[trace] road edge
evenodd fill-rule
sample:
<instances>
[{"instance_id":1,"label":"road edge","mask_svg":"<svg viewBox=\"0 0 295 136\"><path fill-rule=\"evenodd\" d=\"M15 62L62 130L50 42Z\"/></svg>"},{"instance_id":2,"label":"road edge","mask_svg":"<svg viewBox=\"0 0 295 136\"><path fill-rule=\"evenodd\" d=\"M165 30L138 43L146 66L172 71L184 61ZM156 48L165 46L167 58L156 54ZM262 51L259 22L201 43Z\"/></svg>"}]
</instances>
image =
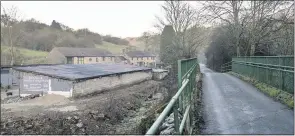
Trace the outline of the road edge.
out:
<instances>
[{"instance_id":1,"label":"road edge","mask_svg":"<svg viewBox=\"0 0 295 136\"><path fill-rule=\"evenodd\" d=\"M271 86L264 83L258 81L249 77L245 76L242 75L234 72L227 72L227 73L236 77L240 79L253 85L254 86L263 93L277 101L278 101L283 104L287 106L291 109L294 109L294 95L291 94L284 91Z\"/></svg>"},{"instance_id":2,"label":"road edge","mask_svg":"<svg viewBox=\"0 0 295 136\"><path fill-rule=\"evenodd\" d=\"M201 132L203 128L205 123L203 117L203 109L202 92L203 92L202 88L204 73L201 73L197 75L197 93L194 99L194 106L196 110L195 112L194 121L193 135L199 135L203 133Z\"/></svg>"}]
</instances>

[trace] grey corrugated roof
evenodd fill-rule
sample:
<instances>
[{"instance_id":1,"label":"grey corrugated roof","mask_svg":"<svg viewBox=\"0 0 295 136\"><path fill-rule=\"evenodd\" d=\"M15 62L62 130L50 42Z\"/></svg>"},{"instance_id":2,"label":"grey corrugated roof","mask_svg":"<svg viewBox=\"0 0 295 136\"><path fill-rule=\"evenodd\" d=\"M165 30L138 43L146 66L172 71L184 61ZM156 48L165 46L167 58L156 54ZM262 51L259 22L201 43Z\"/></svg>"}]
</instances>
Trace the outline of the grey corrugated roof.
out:
<instances>
[{"instance_id":1,"label":"grey corrugated roof","mask_svg":"<svg viewBox=\"0 0 295 136\"><path fill-rule=\"evenodd\" d=\"M64 47L55 47L55 49L59 51L61 53L66 56L72 57L77 56L82 56L93 57L110 56L116 56L114 55L110 52L106 50L94 48L80 48Z\"/></svg>"},{"instance_id":2,"label":"grey corrugated roof","mask_svg":"<svg viewBox=\"0 0 295 136\"><path fill-rule=\"evenodd\" d=\"M88 79L106 76L109 75L126 73L131 72L141 71L152 70L149 68L136 66L132 65L118 64L63 64L59 65L44 65L36 66L18 67L12 68L19 71L28 72L57 78L69 80L79 80Z\"/></svg>"},{"instance_id":3,"label":"grey corrugated roof","mask_svg":"<svg viewBox=\"0 0 295 136\"><path fill-rule=\"evenodd\" d=\"M146 57L155 56L155 55L149 52L141 51L130 51L126 53L128 56L133 57Z\"/></svg>"}]
</instances>

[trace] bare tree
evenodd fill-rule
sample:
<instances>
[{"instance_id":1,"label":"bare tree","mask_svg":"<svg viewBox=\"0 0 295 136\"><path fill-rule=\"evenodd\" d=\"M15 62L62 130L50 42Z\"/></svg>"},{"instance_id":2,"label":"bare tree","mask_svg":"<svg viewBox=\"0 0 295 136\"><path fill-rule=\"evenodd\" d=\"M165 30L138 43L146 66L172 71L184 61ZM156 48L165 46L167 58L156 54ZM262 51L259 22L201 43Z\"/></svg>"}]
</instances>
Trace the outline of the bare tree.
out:
<instances>
[{"instance_id":1,"label":"bare tree","mask_svg":"<svg viewBox=\"0 0 295 136\"><path fill-rule=\"evenodd\" d=\"M240 56L240 43L242 32L243 18L241 23L240 19L241 17L240 12L244 9L243 5L242 7L243 1L238 1L232 0L230 1L207 1L203 3L202 3L204 7L202 16L206 18L206 20L210 22L214 21L221 22L225 22L227 25L232 26L228 28L232 31L232 35L234 38L234 45L236 48L236 52L237 56Z\"/></svg>"},{"instance_id":2,"label":"bare tree","mask_svg":"<svg viewBox=\"0 0 295 136\"><path fill-rule=\"evenodd\" d=\"M294 3L289 1L227 1L207 1L203 3L204 8L204 12L203 16L210 22L215 21L225 23L230 31L233 38L234 47L236 48L236 55L239 56L241 55L241 51L243 51L244 55L254 55L256 50L259 51L258 46L267 45L267 47L270 43L266 44L266 39L270 40L269 37L274 33L283 29L288 25L285 24L291 24L290 16L294 15ZM281 11L280 18L276 17ZM246 40L248 42L242 42Z\"/></svg>"},{"instance_id":3,"label":"bare tree","mask_svg":"<svg viewBox=\"0 0 295 136\"><path fill-rule=\"evenodd\" d=\"M273 34L287 27L293 19L290 19L290 17L294 16L294 12L290 12L290 11L294 10L294 2L293 4L289 2L279 1L251 1L251 5L249 9L248 15L249 19L247 27L247 31L248 39L249 43L247 47L247 51L250 47L250 55L254 55L258 45L269 45L264 43L269 43L269 41L275 39L275 37L271 37Z\"/></svg>"},{"instance_id":4,"label":"bare tree","mask_svg":"<svg viewBox=\"0 0 295 136\"><path fill-rule=\"evenodd\" d=\"M145 51L146 50L150 49L150 41L152 36L151 33L147 32L143 32L142 36L138 39L144 42Z\"/></svg>"},{"instance_id":5,"label":"bare tree","mask_svg":"<svg viewBox=\"0 0 295 136\"><path fill-rule=\"evenodd\" d=\"M164 5L162 5L162 9L164 10L164 18L159 18L161 17L157 16L156 17L158 23L154 26L160 30L163 30L164 26L168 25L172 26L175 32L174 44L173 48L179 52L179 56L185 58L189 58L195 55L196 54L197 47L202 45L201 44L202 38L198 38L202 35L198 32L200 25L200 18L198 10L194 9L190 4L183 1L165 1Z\"/></svg>"},{"instance_id":6,"label":"bare tree","mask_svg":"<svg viewBox=\"0 0 295 136\"><path fill-rule=\"evenodd\" d=\"M22 39L22 37L24 33L21 29L21 24L18 24L21 20L19 12L17 8L13 6L10 8L5 9L3 5L1 5L2 12L0 12L4 14L1 14L1 44L8 45L10 46L10 50L11 60L10 65L14 65L15 61L15 59L14 46L18 44Z\"/></svg>"}]
</instances>

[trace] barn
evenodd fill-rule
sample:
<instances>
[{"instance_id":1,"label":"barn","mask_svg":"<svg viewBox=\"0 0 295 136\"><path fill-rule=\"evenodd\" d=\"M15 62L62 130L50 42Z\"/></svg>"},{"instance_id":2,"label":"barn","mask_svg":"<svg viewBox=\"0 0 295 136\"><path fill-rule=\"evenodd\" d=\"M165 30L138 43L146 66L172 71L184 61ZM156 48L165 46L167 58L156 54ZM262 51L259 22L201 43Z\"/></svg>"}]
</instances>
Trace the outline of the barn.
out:
<instances>
[{"instance_id":1,"label":"barn","mask_svg":"<svg viewBox=\"0 0 295 136\"><path fill-rule=\"evenodd\" d=\"M121 86L129 85L148 80L152 79L152 69L148 68L131 65L117 64L60 64L58 65L38 65L34 66L14 67L13 72L14 75L19 78L20 95L23 96L34 94L58 94L63 95L67 97L74 97L101 91L111 89L117 88Z\"/></svg>"}]
</instances>

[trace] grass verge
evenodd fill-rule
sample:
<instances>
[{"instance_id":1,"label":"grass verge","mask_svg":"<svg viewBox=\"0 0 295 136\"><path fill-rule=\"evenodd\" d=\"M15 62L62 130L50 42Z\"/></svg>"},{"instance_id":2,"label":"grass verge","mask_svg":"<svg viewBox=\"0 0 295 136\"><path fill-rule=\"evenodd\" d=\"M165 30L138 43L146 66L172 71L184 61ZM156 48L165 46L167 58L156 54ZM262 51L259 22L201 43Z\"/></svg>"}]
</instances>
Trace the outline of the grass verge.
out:
<instances>
[{"instance_id":1,"label":"grass verge","mask_svg":"<svg viewBox=\"0 0 295 136\"><path fill-rule=\"evenodd\" d=\"M236 73L234 72L228 72L228 73L241 79L252 84L253 85L257 88L262 92L267 95L284 104L288 106L289 108L294 109L294 95L291 94L284 91L271 86L264 83L258 81L249 77L244 76Z\"/></svg>"}]
</instances>

